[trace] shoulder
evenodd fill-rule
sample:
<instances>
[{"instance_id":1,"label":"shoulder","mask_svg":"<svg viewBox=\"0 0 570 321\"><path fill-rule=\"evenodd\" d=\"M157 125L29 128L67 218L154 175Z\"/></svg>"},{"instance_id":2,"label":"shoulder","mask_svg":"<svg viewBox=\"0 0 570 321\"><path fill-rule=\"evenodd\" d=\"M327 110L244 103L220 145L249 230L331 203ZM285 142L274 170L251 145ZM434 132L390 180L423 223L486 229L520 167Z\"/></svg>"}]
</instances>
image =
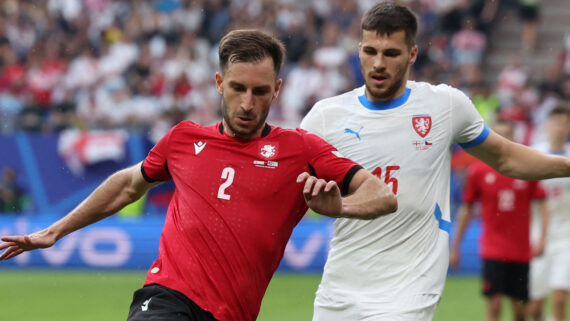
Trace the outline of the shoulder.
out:
<instances>
[{"instance_id":1,"label":"shoulder","mask_svg":"<svg viewBox=\"0 0 570 321\"><path fill-rule=\"evenodd\" d=\"M342 107L355 101L355 98L363 94L364 92L364 86L362 86L349 91L339 95L327 98L320 100L314 105L313 109L320 110L338 107Z\"/></svg>"},{"instance_id":2,"label":"shoulder","mask_svg":"<svg viewBox=\"0 0 570 321\"><path fill-rule=\"evenodd\" d=\"M172 129L177 131L190 132L202 133L209 132L215 132L219 130L219 128L220 124L218 123L206 126L186 120L182 121L173 127Z\"/></svg>"},{"instance_id":3,"label":"shoulder","mask_svg":"<svg viewBox=\"0 0 570 321\"><path fill-rule=\"evenodd\" d=\"M306 130L301 128L290 129L286 129L278 127L273 127L272 129L273 137L275 137L280 141L285 141L289 143L294 144L300 148L303 148L309 145L320 144L325 141L317 135Z\"/></svg>"},{"instance_id":4,"label":"shoulder","mask_svg":"<svg viewBox=\"0 0 570 321\"><path fill-rule=\"evenodd\" d=\"M462 91L445 83L441 83L436 85L425 82L408 81L407 86L414 91L418 92L422 92L436 94L441 94L452 95L456 94L465 95Z\"/></svg>"},{"instance_id":5,"label":"shoulder","mask_svg":"<svg viewBox=\"0 0 570 321\"><path fill-rule=\"evenodd\" d=\"M205 126L195 123L191 121L181 121L181 122L172 127L165 136L169 138L179 140L176 138L185 139L192 137L215 136L218 124L214 125Z\"/></svg>"},{"instance_id":6,"label":"shoulder","mask_svg":"<svg viewBox=\"0 0 570 321\"><path fill-rule=\"evenodd\" d=\"M411 88L412 96L415 99L422 101L429 101L433 102L438 101L437 105L443 104L447 105L451 104L455 104L459 102L468 102L469 98L462 91L447 84L438 84L436 85L425 82L407 81L407 88Z\"/></svg>"},{"instance_id":7,"label":"shoulder","mask_svg":"<svg viewBox=\"0 0 570 321\"><path fill-rule=\"evenodd\" d=\"M308 135L313 135L306 130L301 128L284 128L276 126L271 126L271 135L269 136L275 137L281 139L297 139L301 140L303 139Z\"/></svg>"}]
</instances>

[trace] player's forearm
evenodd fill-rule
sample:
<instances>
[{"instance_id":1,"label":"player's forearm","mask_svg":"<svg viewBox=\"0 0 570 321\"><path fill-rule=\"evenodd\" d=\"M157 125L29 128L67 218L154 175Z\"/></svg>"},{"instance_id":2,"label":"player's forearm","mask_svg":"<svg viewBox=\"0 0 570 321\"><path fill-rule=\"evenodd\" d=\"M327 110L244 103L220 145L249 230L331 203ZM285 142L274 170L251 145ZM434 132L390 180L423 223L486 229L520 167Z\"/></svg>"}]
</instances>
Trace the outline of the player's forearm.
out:
<instances>
[{"instance_id":1,"label":"player's forearm","mask_svg":"<svg viewBox=\"0 0 570 321\"><path fill-rule=\"evenodd\" d=\"M465 232L468 226L472 216L472 209L471 205L467 204L462 204L458 211L457 217L457 221L451 248L452 251L458 251L460 245L463 238Z\"/></svg>"},{"instance_id":2,"label":"player's forearm","mask_svg":"<svg viewBox=\"0 0 570 321\"><path fill-rule=\"evenodd\" d=\"M106 180L82 202L67 215L53 224L47 229L49 233L54 235L57 240L77 230L94 223L117 212L125 206L139 199L147 189L141 189L133 188L132 181L132 167L118 172L112 175Z\"/></svg>"},{"instance_id":3,"label":"player's forearm","mask_svg":"<svg viewBox=\"0 0 570 321\"><path fill-rule=\"evenodd\" d=\"M570 176L570 158L554 155L546 154L526 146L518 144L512 144L507 147L508 149L505 154L504 160L497 169L501 174L515 178L529 180L538 180L559 177L565 177Z\"/></svg>"},{"instance_id":4,"label":"player's forearm","mask_svg":"<svg viewBox=\"0 0 570 321\"><path fill-rule=\"evenodd\" d=\"M377 179L371 176L363 181L357 190L352 194L342 198L342 206L341 217L347 217L365 219L373 219L379 216L389 214L395 212L398 207L396 198L388 186L382 183Z\"/></svg>"}]
</instances>

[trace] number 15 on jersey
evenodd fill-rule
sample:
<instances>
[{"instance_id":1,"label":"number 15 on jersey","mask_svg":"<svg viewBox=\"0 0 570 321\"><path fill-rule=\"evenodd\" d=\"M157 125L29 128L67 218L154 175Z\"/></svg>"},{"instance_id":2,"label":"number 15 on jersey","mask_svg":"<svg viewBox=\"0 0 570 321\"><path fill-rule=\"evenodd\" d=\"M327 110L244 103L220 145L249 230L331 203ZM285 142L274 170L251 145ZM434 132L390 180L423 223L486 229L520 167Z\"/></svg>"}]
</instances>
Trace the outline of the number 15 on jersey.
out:
<instances>
[{"instance_id":1,"label":"number 15 on jersey","mask_svg":"<svg viewBox=\"0 0 570 321\"><path fill-rule=\"evenodd\" d=\"M392 190L395 196L396 194L397 196L398 186L398 182L397 178L393 177L391 177L393 171L401 169L399 165L392 165L390 166L386 166L384 178L384 182L388 185L392 184ZM382 180L382 175L383 171L381 167L376 167L371 173L375 175Z\"/></svg>"}]
</instances>

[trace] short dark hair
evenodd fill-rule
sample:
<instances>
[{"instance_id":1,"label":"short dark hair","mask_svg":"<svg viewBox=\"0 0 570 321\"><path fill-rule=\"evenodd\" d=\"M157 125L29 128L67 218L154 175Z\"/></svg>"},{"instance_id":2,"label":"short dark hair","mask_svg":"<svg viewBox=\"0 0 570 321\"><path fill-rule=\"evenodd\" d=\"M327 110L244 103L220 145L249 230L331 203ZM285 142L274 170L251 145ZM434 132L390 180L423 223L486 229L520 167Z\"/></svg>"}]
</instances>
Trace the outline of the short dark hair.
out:
<instances>
[{"instance_id":1,"label":"short dark hair","mask_svg":"<svg viewBox=\"0 0 570 321\"><path fill-rule=\"evenodd\" d=\"M365 12L362 19L361 26L362 30L371 31L376 31L376 33L381 35L385 34L389 35L395 32L403 30L405 33L406 42L409 48L414 46L418 27L417 16L406 6L398 3L385 1L387 2L380 2Z\"/></svg>"},{"instance_id":2,"label":"short dark hair","mask_svg":"<svg viewBox=\"0 0 570 321\"><path fill-rule=\"evenodd\" d=\"M570 117L570 106L566 103L564 102L560 102L550 111L549 116L558 115L566 115Z\"/></svg>"},{"instance_id":3,"label":"short dark hair","mask_svg":"<svg viewBox=\"0 0 570 321\"><path fill-rule=\"evenodd\" d=\"M227 67L228 63L243 62L249 63L254 62L258 62L267 57L271 57L273 61L276 78L279 73L282 66L285 55L285 47L281 41L270 35L261 31L252 29L243 29L241 30L234 30L225 35L221 40L219 46L219 64L221 72L224 73Z\"/></svg>"}]
</instances>

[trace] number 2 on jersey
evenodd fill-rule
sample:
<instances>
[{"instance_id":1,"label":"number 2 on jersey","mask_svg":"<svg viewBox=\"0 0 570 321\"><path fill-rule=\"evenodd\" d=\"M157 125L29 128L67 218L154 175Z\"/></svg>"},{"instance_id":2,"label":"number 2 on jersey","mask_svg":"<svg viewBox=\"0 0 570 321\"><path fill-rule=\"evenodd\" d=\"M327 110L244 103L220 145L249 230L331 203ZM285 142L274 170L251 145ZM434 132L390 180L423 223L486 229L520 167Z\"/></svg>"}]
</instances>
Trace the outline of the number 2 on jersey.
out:
<instances>
[{"instance_id":1,"label":"number 2 on jersey","mask_svg":"<svg viewBox=\"0 0 570 321\"><path fill-rule=\"evenodd\" d=\"M218 190L218 194L217 196L218 198L226 200L230 200L231 196L224 191L233 183L235 172L234 168L228 167L227 167L223 169L221 176L222 179L227 179L220 186Z\"/></svg>"},{"instance_id":2,"label":"number 2 on jersey","mask_svg":"<svg viewBox=\"0 0 570 321\"><path fill-rule=\"evenodd\" d=\"M384 180L386 184L392 183L392 190L395 195L397 194L398 188L398 182L397 178L393 177L390 177L392 171L399 170L401 166L395 165L391 166L386 166L386 171ZM378 167L372 171L372 174L376 175L378 178L382 179L382 167Z\"/></svg>"}]
</instances>

